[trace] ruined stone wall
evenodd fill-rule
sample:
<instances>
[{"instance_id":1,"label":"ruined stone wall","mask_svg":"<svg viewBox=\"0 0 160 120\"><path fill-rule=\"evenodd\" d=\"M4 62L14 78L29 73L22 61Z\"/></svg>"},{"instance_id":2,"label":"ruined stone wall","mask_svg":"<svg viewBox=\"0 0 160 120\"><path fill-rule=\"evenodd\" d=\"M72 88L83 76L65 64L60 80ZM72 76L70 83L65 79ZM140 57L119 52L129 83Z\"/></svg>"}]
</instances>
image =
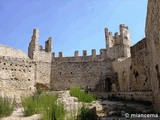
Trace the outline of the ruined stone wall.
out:
<instances>
[{"instance_id":1,"label":"ruined stone wall","mask_svg":"<svg viewBox=\"0 0 160 120\"><path fill-rule=\"evenodd\" d=\"M28 59L28 56L23 52L21 50L17 50L12 48L8 46L0 45L0 56L7 56L17 58L23 58Z\"/></svg>"},{"instance_id":2,"label":"ruined stone wall","mask_svg":"<svg viewBox=\"0 0 160 120\"><path fill-rule=\"evenodd\" d=\"M148 52L147 48L146 39L144 39L142 40L133 46L131 48L131 57L129 58L119 58L112 63L113 65L114 70L117 74L118 82L118 90L122 92L126 91L151 91L151 83L150 79L149 64L149 59Z\"/></svg>"},{"instance_id":3,"label":"ruined stone wall","mask_svg":"<svg viewBox=\"0 0 160 120\"><path fill-rule=\"evenodd\" d=\"M122 57L130 57L130 47L125 45L118 45L116 46L115 46L111 48L107 49L107 56L112 59L115 60Z\"/></svg>"},{"instance_id":4,"label":"ruined stone wall","mask_svg":"<svg viewBox=\"0 0 160 120\"><path fill-rule=\"evenodd\" d=\"M149 56L147 48L146 40L144 37L144 39L138 42L138 43L131 47L131 56L132 60L131 58L130 74L130 91L151 91L151 82L150 77L149 64L150 66L149 61Z\"/></svg>"},{"instance_id":5,"label":"ruined stone wall","mask_svg":"<svg viewBox=\"0 0 160 120\"><path fill-rule=\"evenodd\" d=\"M34 64L33 62L29 60L16 58L6 57L0 57L0 92L1 96L14 98L19 97L22 95L24 96L28 94L32 94L35 90L34 83L35 85L35 71Z\"/></svg>"},{"instance_id":6,"label":"ruined stone wall","mask_svg":"<svg viewBox=\"0 0 160 120\"><path fill-rule=\"evenodd\" d=\"M115 82L116 91L121 92L128 92L130 87L130 70L131 62L131 58L120 58L118 59L113 62L112 63L114 71L116 74L114 75L117 75L117 80L119 81Z\"/></svg>"},{"instance_id":7,"label":"ruined stone wall","mask_svg":"<svg viewBox=\"0 0 160 120\"><path fill-rule=\"evenodd\" d=\"M39 51L33 51L34 54L33 59L34 61L47 62L51 62L52 60L52 53L51 52Z\"/></svg>"},{"instance_id":8,"label":"ruined stone wall","mask_svg":"<svg viewBox=\"0 0 160 120\"><path fill-rule=\"evenodd\" d=\"M94 91L95 90L102 91L106 90L107 92L110 86L107 86L109 81L111 82L110 79L112 79L113 75L112 66L111 67L111 62L108 58L108 60L101 61L75 62L54 62L52 63L51 72L51 84L52 90L64 90L68 89L72 86L77 85L82 86L80 87L85 88L87 87Z\"/></svg>"},{"instance_id":9,"label":"ruined stone wall","mask_svg":"<svg viewBox=\"0 0 160 120\"><path fill-rule=\"evenodd\" d=\"M115 92L117 93L113 92L109 93L109 96L112 96L113 95L117 97L124 98L128 100L132 100L145 101L152 102L152 92L151 91L149 92Z\"/></svg>"},{"instance_id":10,"label":"ruined stone wall","mask_svg":"<svg viewBox=\"0 0 160 120\"><path fill-rule=\"evenodd\" d=\"M147 46L149 54L149 58L150 68L149 67L150 73L151 85L154 97L154 101L153 105L154 105L156 111L160 113L160 69L159 71L160 63L160 21L160 1L158 0L148 0L147 16L146 23L146 28L145 30L147 42Z\"/></svg>"},{"instance_id":11,"label":"ruined stone wall","mask_svg":"<svg viewBox=\"0 0 160 120\"><path fill-rule=\"evenodd\" d=\"M44 84L48 89L50 88L50 84L51 70L51 62L35 62L35 69L36 69L35 73L36 79L35 77L36 82L40 84Z\"/></svg>"}]
</instances>

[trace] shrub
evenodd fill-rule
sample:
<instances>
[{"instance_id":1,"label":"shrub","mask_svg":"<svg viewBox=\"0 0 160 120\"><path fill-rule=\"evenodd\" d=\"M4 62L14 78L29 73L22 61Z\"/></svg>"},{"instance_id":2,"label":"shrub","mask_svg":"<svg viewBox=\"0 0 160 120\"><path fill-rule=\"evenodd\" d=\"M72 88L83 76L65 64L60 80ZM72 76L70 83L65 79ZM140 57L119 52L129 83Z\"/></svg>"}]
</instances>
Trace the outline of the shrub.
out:
<instances>
[{"instance_id":1,"label":"shrub","mask_svg":"<svg viewBox=\"0 0 160 120\"><path fill-rule=\"evenodd\" d=\"M30 116L34 114L43 114L43 118L41 119L46 120L54 120L52 119L64 120L65 113L64 106L61 104L57 104L56 99L57 101L57 99L56 95L50 94L39 94L41 95L36 95L26 98L22 100L22 104L24 108L24 112L25 116Z\"/></svg>"},{"instance_id":2,"label":"shrub","mask_svg":"<svg viewBox=\"0 0 160 120\"><path fill-rule=\"evenodd\" d=\"M13 105L9 99L0 97L0 117L9 116L13 111Z\"/></svg>"},{"instance_id":3,"label":"shrub","mask_svg":"<svg viewBox=\"0 0 160 120\"><path fill-rule=\"evenodd\" d=\"M87 106L83 105L81 108L76 120L97 120L98 117L96 113L93 109L89 109Z\"/></svg>"},{"instance_id":4,"label":"shrub","mask_svg":"<svg viewBox=\"0 0 160 120\"><path fill-rule=\"evenodd\" d=\"M80 88L81 87L73 86L75 87L71 87L70 91L70 95L76 97L77 97L80 102L88 102L88 103L93 101L97 99L96 98L93 94L89 93L87 93Z\"/></svg>"}]
</instances>

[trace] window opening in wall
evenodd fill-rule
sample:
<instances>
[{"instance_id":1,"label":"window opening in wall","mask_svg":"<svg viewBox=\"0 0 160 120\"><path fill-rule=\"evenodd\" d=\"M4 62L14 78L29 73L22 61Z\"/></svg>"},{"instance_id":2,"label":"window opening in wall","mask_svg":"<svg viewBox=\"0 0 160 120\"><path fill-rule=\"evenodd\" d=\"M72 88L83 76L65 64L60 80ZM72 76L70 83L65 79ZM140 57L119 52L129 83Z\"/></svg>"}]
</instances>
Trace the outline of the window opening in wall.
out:
<instances>
[{"instance_id":1,"label":"window opening in wall","mask_svg":"<svg viewBox=\"0 0 160 120\"><path fill-rule=\"evenodd\" d=\"M71 74L73 74L72 71Z\"/></svg>"},{"instance_id":2,"label":"window opening in wall","mask_svg":"<svg viewBox=\"0 0 160 120\"><path fill-rule=\"evenodd\" d=\"M157 65L156 64L155 69L157 74L157 78L159 85L159 89L160 87L160 79L159 66Z\"/></svg>"},{"instance_id":3,"label":"window opening in wall","mask_svg":"<svg viewBox=\"0 0 160 120\"><path fill-rule=\"evenodd\" d=\"M30 79L27 80L30 81Z\"/></svg>"},{"instance_id":4,"label":"window opening in wall","mask_svg":"<svg viewBox=\"0 0 160 120\"><path fill-rule=\"evenodd\" d=\"M12 64L9 65L12 66Z\"/></svg>"},{"instance_id":5,"label":"window opening in wall","mask_svg":"<svg viewBox=\"0 0 160 120\"><path fill-rule=\"evenodd\" d=\"M3 64L6 65L6 63Z\"/></svg>"}]
</instances>

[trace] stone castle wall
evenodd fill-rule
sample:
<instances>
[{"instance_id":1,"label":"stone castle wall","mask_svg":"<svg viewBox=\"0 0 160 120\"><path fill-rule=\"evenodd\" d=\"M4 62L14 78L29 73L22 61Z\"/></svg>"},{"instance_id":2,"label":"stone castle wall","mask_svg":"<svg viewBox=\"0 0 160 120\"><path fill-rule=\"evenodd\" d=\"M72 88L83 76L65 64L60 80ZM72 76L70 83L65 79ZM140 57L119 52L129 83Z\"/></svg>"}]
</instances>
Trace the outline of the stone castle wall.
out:
<instances>
[{"instance_id":1,"label":"stone castle wall","mask_svg":"<svg viewBox=\"0 0 160 120\"><path fill-rule=\"evenodd\" d=\"M160 69L159 71L160 63L160 29L160 1L158 0L148 0L147 16L146 21L146 26L145 30L147 46L148 51L149 55L149 68L150 74L151 86L153 93L154 100L153 104L155 108L156 111L160 113Z\"/></svg>"},{"instance_id":2,"label":"stone castle wall","mask_svg":"<svg viewBox=\"0 0 160 120\"><path fill-rule=\"evenodd\" d=\"M150 66L149 61L149 56L147 48L146 39L145 37L144 39L138 42L138 43L131 47L131 57L132 55L130 70L130 91L151 91L151 83L149 67Z\"/></svg>"},{"instance_id":3,"label":"stone castle wall","mask_svg":"<svg viewBox=\"0 0 160 120\"><path fill-rule=\"evenodd\" d=\"M25 53L20 50L17 50L12 48L8 46L0 45L0 56L5 56L17 58L21 58L28 59L28 57Z\"/></svg>"},{"instance_id":4,"label":"stone castle wall","mask_svg":"<svg viewBox=\"0 0 160 120\"><path fill-rule=\"evenodd\" d=\"M118 59L113 62L112 63L115 74L116 72L117 78L117 82L113 83L116 85L115 91L124 92L128 92L130 89L130 70L131 62L131 58L120 58Z\"/></svg>"},{"instance_id":5,"label":"stone castle wall","mask_svg":"<svg viewBox=\"0 0 160 120\"><path fill-rule=\"evenodd\" d=\"M1 56L0 59L0 92L1 96L13 98L18 98L23 95L23 96L29 94L33 94L34 90L35 92L35 86L34 88L35 82L35 70L34 63L32 61L24 59L8 57Z\"/></svg>"},{"instance_id":6,"label":"stone castle wall","mask_svg":"<svg viewBox=\"0 0 160 120\"><path fill-rule=\"evenodd\" d=\"M35 63L35 74L36 78L35 79L36 83L44 84L49 90L50 88L51 74L51 62L39 62L41 61Z\"/></svg>"},{"instance_id":7,"label":"stone castle wall","mask_svg":"<svg viewBox=\"0 0 160 120\"><path fill-rule=\"evenodd\" d=\"M61 52L60 51L58 57L55 57L55 53L52 53L52 62L83 62L98 61L102 61L110 58L107 56L107 52L106 49L100 49L99 53L100 51L100 54L98 55L96 54L96 50L94 49L91 50L92 54L93 55L87 55L87 51L85 50L83 50L83 56L80 56L78 55L79 51L75 51L75 55L72 57L63 57L63 53Z\"/></svg>"},{"instance_id":8,"label":"stone castle wall","mask_svg":"<svg viewBox=\"0 0 160 120\"><path fill-rule=\"evenodd\" d=\"M52 63L51 78L51 86L52 90L66 90L75 85L82 86L80 87L85 88L87 87L91 89L93 91L97 90L99 91L103 91L104 89L108 89L107 82L106 84L107 77L111 79L112 79L113 75L112 73L113 73L112 69L111 62L110 60L104 60L106 61L102 61L78 62L56 62Z\"/></svg>"},{"instance_id":9,"label":"stone castle wall","mask_svg":"<svg viewBox=\"0 0 160 120\"><path fill-rule=\"evenodd\" d=\"M71 87L75 85L80 86L85 89L96 92L103 92L113 94L120 97L125 97L126 99L130 99L152 101L156 111L160 113L160 72L159 68L160 64L159 57L160 59L160 31L159 33L160 27L159 21L160 19L160 0L148 0L148 8L146 26L146 38L145 38L130 48L131 42L130 35L128 27L122 24L120 26L120 34L115 33L113 37L106 27L105 32L106 48L100 50L100 54L98 56L95 49L92 50L92 54L88 56L86 50L83 50L83 55L81 56L78 55L78 51L75 52L73 57L63 57L63 53L60 51L58 57L55 57L55 53L52 53L51 45L52 41L51 36L45 43L45 49L41 46L38 45L38 29L34 29L31 41L29 44L28 53L28 58L23 52L4 46L0 45L0 94L3 96L12 96L12 97L24 94L32 94L35 90L35 86L38 84L46 87L51 90L67 90Z\"/></svg>"}]
</instances>

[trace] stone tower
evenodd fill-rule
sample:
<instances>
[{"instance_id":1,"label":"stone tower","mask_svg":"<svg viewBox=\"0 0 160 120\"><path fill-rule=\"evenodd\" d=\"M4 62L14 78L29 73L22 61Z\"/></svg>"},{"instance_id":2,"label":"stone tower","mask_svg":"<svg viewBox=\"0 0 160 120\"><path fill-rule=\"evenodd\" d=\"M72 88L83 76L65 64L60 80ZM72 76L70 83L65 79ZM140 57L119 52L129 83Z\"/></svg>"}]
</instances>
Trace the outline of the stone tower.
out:
<instances>
[{"instance_id":1,"label":"stone tower","mask_svg":"<svg viewBox=\"0 0 160 120\"><path fill-rule=\"evenodd\" d=\"M147 42L147 48L149 53L150 71L151 83L153 94L154 99L153 104L155 108L156 112L160 113L160 0L148 0L147 16L146 21L146 26L145 31Z\"/></svg>"},{"instance_id":2,"label":"stone tower","mask_svg":"<svg viewBox=\"0 0 160 120\"><path fill-rule=\"evenodd\" d=\"M131 42L130 33L127 25L126 27L124 24L121 24L119 27L120 31L120 35L118 35L118 32L114 33L114 37L111 32L110 33L106 27L105 30L105 35L106 47L108 55L108 57L109 55L111 59L112 58L116 59L122 57L130 57L130 50Z\"/></svg>"},{"instance_id":3,"label":"stone tower","mask_svg":"<svg viewBox=\"0 0 160 120\"><path fill-rule=\"evenodd\" d=\"M34 29L33 32L33 34L31 38L32 38L29 44L28 51L28 57L37 61L46 61L46 60L50 62L52 57L51 58L52 50L52 37L49 37L47 41L45 41L45 46L44 50L42 45L38 45L39 30L38 29Z\"/></svg>"},{"instance_id":4,"label":"stone tower","mask_svg":"<svg viewBox=\"0 0 160 120\"><path fill-rule=\"evenodd\" d=\"M49 37L47 41L45 43L45 52L51 52L52 48L51 49L52 45L52 37Z\"/></svg>"},{"instance_id":5,"label":"stone tower","mask_svg":"<svg viewBox=\"0 0 160 120\"><path fill-rule=\"evenodd\" d=\"M33 34L31 38L32 38L30 44L29 42L28 53L29 58L33 59L34 52L38 51L39 47L38 44L39 30L38 29L34 29L33 32Z\"/></svg>"}]
</instances>

